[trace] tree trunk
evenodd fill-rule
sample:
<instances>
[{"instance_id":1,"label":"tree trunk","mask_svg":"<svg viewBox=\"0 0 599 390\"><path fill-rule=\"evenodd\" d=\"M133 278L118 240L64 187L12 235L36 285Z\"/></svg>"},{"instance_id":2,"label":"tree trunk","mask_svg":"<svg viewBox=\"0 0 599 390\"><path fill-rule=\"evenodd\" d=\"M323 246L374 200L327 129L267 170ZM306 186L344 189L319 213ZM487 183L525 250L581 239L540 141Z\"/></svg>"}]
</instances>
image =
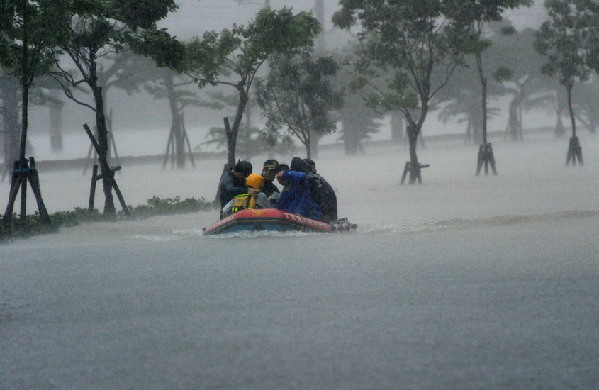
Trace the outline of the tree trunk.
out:
<instances>
[{"instance_id":1,"label":"tree trunk","mask_svg":"<svg viewBox=\"0 0 599 390\"><path fill-rule=\"evenodd\" d=\"M29 76L30 78L28 48L28 21L27 2L23 0L23 23L22 27L23 31L22 52L22 75L21 79L22 99L22 106L20 150L19 154L21 163L25 163L27 141L28 119L29 89L30 85ZM27 180L21 180L21 219L24 223L26 216L26 198ZM12 172L14 176L16 173Z\"/></svg>"},{"instance_id":2,"label":"tree trunk","mask_svg":"<svg viewBox=\"0 0 599 390\"><path fill-rule=\"evenodd\" d=\"M311 159L318 158L319 148L319 142L322 137L322 134L316 133L312 131L310 131L310 142L309 140L310 148L310 156L312 157L306 157Z\"/></svg>"},{"instance_id":3,"label":"tree trunk","mask_svg":"<svg viewBox=\"0 0 599 390\"><path fill-rule=\"evenodd\" d=\"M554 134L555 137L562 137L565 133L565 129L563 123L562 116L563 108L563 101L561 98L561 92L558 90L556 90L555 98L556 100L555 104L556 118L556 126Z\"/></svg>"},{"instance_id":4,"label":"tree trunk","mask_svg":"<svg viewBox=\"0 0 599 390\"><path fill-rule=\"evenodd\" d=\"M358 151L358 147L357 132L356 128L354 127L349 119L345 117L345 110L343 110L344 117L341 118L342 133L344 144L345 155L356 155Z\"/></svg>"},{"instance_id":5,"label":"tree trunk","mask_svg":"<svg viewBox=\"0 0 599 390\"><path fill-rule=\"evenodd\" d=\"M567 92L567 103L570 115L571 120L572 132L572 136L569 141L569 146L566 161L566 167L572 162L575 167L577 160L583 166L583 162L582 149L579 140L577 136L576 125L576 120L574 112L572 105L572 92L574 84L572 80L572 82L565 84Z\"/></svg>"},{"instance_id":6,"label":"tree trunk","mask_svg":"<svg viewBox=\"0 0 599 390\"><path fill-rule=\"evenodd\" d=\"M237 139L238 132L240 127L244 111L248 101L248 96L246 92L242 87L238 87L239 95L239 101L235 118L232 127L228 127L228 118L225 118L225 131L227 136L228 146L228 163L230 167L235 167L235 155Z\"/></svg>"},{"instance_id":7,"label":"tree trunk","mask_svg":"<svg viewBox=\"0 0 599 390\"><path fill-rule=\"evenodd\" d=\"M21 122L22 128L21 132L20 153L20 159L21 161L25 160L27 141L28 119L29 88L31 84L29 79L30 75L28 48L29 43L28 40L28 21L27 2L23 0L23 23L22 28L23 32L22 51L22 75L21 79L22 97L22 115Z\"/></svg>"},{"instance_id":8,"label":"tree trunk","mask_svg":"<svg viewBox=\"0 0 599 390\"><path fill-rule=\"evenodd\" d=\"M482 63L482 55L479 51L476 55L476 61L480 80L481 84L481 94L482 116L482 142L485 146L487 143L487 80L484 75L484 71Z\"/></svg>"},{"instance_id":9,"label":"tree trunk","mask_svg":"<svg viewBox=\"0 0 599 390\"><path fill-rule=\"evenodd\" d=\"M29 87L25 84L22 88L22 122L21 120L22 127L21 131L20 154L20 161L23 162L27 161L25 158L26 153L27 137L28 115ZM27 180L25 179L21 181L21 206L20 215L21 221L25 221L27 208L26 204L27 190Z\"/></svg>"},{"instance_id":10,"label":"tree trunk","mask_svg":"<svg viewBox=\"0 0 599 390\"><path fill-rule=\"evenodd\" d=\"M95 116L99 150L98 151L98 160L101 172L103 185L103 190L105 197L104 214L111 215L116 215L116 210L112 193L113 182L108 160L109 142L106 124L106 119L104 113L104 104L101 87L97 86L97 80L96 65L95 61L91 61L90 72L90 78L89 83L94 95L95 105Z\"/></svg>"},{"instance_id":11,"label":"tree trunk","mask_svg":"<svg viewBox=\"0 0 599 390\"><path fill-rule=\"evenodd\" d=\"M519 114L519 110L521 106L522 98L518 92L513 98L509 105L508 130L508 134L512 141L517 141L522 139L521 135L522 133L521 123L521 119Z\"/></svg>"},{"instance_id":12,"label":"tree trunk","mask_svg":"<svg viewBox=\"0 0 599 390\"><path fill-rule=\"evenodd\" d=\"M409 177L409 184L415 184L417 180L416 170L419 170L419 163L416 151L417 144L420 131L420 127L414 122L410 121L408 125L407 131L409 140L410 163L413 168L410 170Z\"/></svg>"},{"instance_id":13,"label":"tree trunk","mask_svg":"<svg viewBox=\"0 0 599 390\"><path fill-rule=\"evenodd\" d=\"M17 160L20 153L19 146L19 136L21 127L19 121L18 108L19 110L18 89L18 83L11 79L6 81L6 83L3 89L3 116L4 144L4 156L6 168L8 170L12 168L12 164Z\"/></svg>"},{"instance_id":14,"label":"tree trunk","mask_svg":"<svg viewBox=\"0 0 599 390\"><path fill-rule=\"evenodd\" d=\"M170 107L172 120L171 129L175 149L177 168L185 168L186 163L185 152L185 140L183 128L183 122L177 99L172 74L165 75L165 84Z\"/></svg>"},{"instance_id":15,"label":"tree trunk","mask_svg":"<svg viewBox=\"0 0 599 390\"><path fill-rule=\"evenodd\" d=\"M567 103L571 121L572 133L572 137L576 137L577 136L576 127L576 123L575 114L572 105L572 94L573 84L571 84L566 86L567 94Z\"/></svg>"}]
</instances>

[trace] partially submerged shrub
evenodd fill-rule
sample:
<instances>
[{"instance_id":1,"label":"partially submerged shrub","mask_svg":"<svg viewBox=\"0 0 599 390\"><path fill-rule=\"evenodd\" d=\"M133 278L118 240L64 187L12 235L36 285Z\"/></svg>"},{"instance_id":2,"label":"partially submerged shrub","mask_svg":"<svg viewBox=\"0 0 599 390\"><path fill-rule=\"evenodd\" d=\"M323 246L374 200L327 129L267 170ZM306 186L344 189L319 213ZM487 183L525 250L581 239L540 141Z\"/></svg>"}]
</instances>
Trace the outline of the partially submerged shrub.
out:
<instances>
[{"instance_id":1,"label":"partially submerged shrub","mask_svg":"<svg viewBox=\"0 0 599 390\"><path fill-rule=\"evenodd\" d=\"M158 215L163 215L194 212L212 209L218 206L215 202L208 202L202 198L198 199L192 198L182 199L179 197L162 199L155 196L148 200L146 204L135 207L130 207L131 217L126 217L123 213L119 213L118 217L112 216L105 216L96 209L92 210L77 207L72 211L62 211L50 214L51 224L43 223L37 210L33 215L28 215L24 222L19 219L15 214L11 220L10 226L5 226L4 221L0 221L0 240L12 237L26 237L34 235L55 232L62 227L68 227L84 223L99 221L112 221L120 219L128 219L138 217L145 218Z\"/></svg>"},{"instance_id":2,"label":"partially submerged shrub","mask_svg":"<svg viewBox=\"0 0 599 390\"><path fill-rule=\"evenodd\" d=\"M131 208L132 215L139 217L158 215L181 213L186 213L200 211L211 209L215 207L215 202L208 202L203 198L197 199L193 198L187 198L183 200L178 196L174 198L167 198L163 199L153 196L152 198L147 200L147 204Z\"/></svg>"}]
</instances>

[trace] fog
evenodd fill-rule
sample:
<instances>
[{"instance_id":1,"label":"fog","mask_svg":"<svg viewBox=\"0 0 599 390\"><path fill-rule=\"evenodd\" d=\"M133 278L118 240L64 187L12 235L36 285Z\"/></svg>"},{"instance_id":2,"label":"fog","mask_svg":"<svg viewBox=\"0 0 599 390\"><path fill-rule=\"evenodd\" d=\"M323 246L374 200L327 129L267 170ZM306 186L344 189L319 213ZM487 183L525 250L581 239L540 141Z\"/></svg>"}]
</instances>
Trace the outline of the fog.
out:
<instances>
[{"instance_id":1,"label":"fog","mask_svg":"<svg viewBox=\"0 0 599 390\"><path fill-rule=\"evenodd\" d=\"M202 229L218 219L218 210L168 216L77 225L54 233L0 243L0 389L334 389L597 388L599 384L599 284L599 206L599 139L584 129L578 129L586 165L565 168L568 139L553 137L554 114L537 111L524 116L524 140L516 143L504 139L505 115L488 122L499 176L475 176L478 145L463 143L464 124L438 122L432 113L424 126L425 146L417 148L420 162L431 166L422 170L423 184L399 185L403 167L409 155L406 145L391 143L388 119L383 120L381 132L364 145L364 154L346 157L334 134L324 138L316 162L318 171L335 187L340 215L359 225L356 232L337 234L309 233L252 233L202 237ZM115 177L128 205L140 205L153 196L213 199L226 155L203 156L186 169L163 169L160 157L149 162L128 158ZM47 161L85 158L90 142L81 131L65 132L65 149L53 154L46 135L34 131L30 138L38 161L42 195L49 213L87 206L90 175L80 160L58 167ZM135 114L125 121L115 112L115 138L121 157L163 154L170 119L155 115L155 129L133 126L136 118L158 113L155 102L135 98L120 105ZM183 36L196 21L193 8L201 5L206 21L241 21L252 16L263 2L188 1L181 3L183 20L164 22ZM216 114L211 120L189 121L187 130L193 147L201 143L208 128L223 120ZM260 155L250 159L257 172L268 155ZM0 182L0 199L8 199L9 182ZM292 1L293 8L310 9L311 1ZM45 122L45 112L38 108L34 121ZM29 192L29 212L36 210L33 195ZM102 194L97 190L96 206L103 207ZM288 164L292 156L275 156ZM84 115L72 123L89 121Z\"/></svg>"},{"instance_id":2,"label":"fog","mask_svg":"<svg viewBox=\"0 0 599 390\"><path fill-rule=\"evenodd\" d=\"M178 11L169 15L159 26L166 29L173 35L185 41L195 36L200 36L206 31L218 31L232 27L234 23L243 24L252 20L257 12L264 6L264 1L246 1L240 2L233 0L185 0L176 2L179 7ZM131 95L112 87L106 101L106 114L113 112L113 129L115 133L131 131L133 129L141 131L157 129L164 130L166 139L171 124L169 107L167 100L155 100L143 91ZM83 133L82 123L94 123L94 115L92 111L65 98L62 116L64 133ZM234 115L234 109L224 112L198 107L187 107L185 113L187 126L192 128L201 127L205 136L205 130L215 126L223 127L222 115ZM325 17L324 28L328 50L345 46L348 39L347 34L331 27L330 19L335 9L329 3L325 7ZM29 133L48 133L48 108L32 106ZM291 7L295 12L311 10L314 5L313 0L287 1L274 0L270 2L272 8ZM209 87L201 91L195 86L189 87L203 96L215 90ZM91 102L89 94L78 97L82 100ZM125 105L128 110L121 110Z\"/></svg>"},{"instance_id":3,"label":"fog","mask_svg":"<svg viewBox=\"0 0 599 390\"><path fill-rule=\"evenodd\" d=\"M225 28L230 28L234 23L243 24L253 19L256 13L265 3L264 1L204 0L178 0L179 10L169 15L160 25L179 38L185 40L209 30L219 31ZM115 88L111 88L106 101L106 114L112 114L112 130L116 134L134 131L160 130L164 132L165 145L171 123L170 113L167 100L155 100L143 91L129 95ZM186 124L189 131L199 133L192 137L200 140L195 146L203 141L207 130L213 127L223 127L222 118L226 115L233 116L234 110L220 111L197 107L186 107L185 112ZM94 124L94 116L92 111L65 98L62 114L62 131L65 136L72 133L83 134L83 123ZM333 27L330 20L337 7L336 2L325 2L324 15L324 50L336 50L346 47L349 41L356 38L340 30ZM507 11L505 17L518 28L538 26L545 17L542 1L537 0L533 7L512 11ZM49 115L47 107L31 106L29 134L47 134ZM312 11L314 0L297 0L291 1L271 0L270 5L274 8L289 7L296 11ZM425 125L431 131L451 131L451 127L441 126L435 121L436 112L431 112ZM490 102L490 105L502 109L502 113L497 119L504 127L508 101ZM202 97L215 90L210 88L201 90L192 86ZM88 94L78 97L85 102L92 98ZM35 156L38 152L35 148L28 153ZM258 119L258 115L254 114L254 119ZM64 156L55 156L58 160ZM44 144L38 147L45 148Z\"/></svg>"},{"instance_id":4,"label":"fog","mask_svg":"<svg viewBox=\"0 0 599 390\"><path fill-rule=\"evenodd\" d=\"M492 136L499 175L474 177L477 146L463 144L460 138L443 143L429 139L419 158L432 166L423 170L423 185L398 185L407 150L401 145L369 145L364 155L347 158L340 148L322 149L316 166L337 190L340 214L358 224L358 232L347 234L282 234L202 236L202 228L217 220L217 211L108 223L94 223L63 229L59 233L2 243L0 257L0 389L107 388L329 389L462 388L596 388L599 381L596 347L599 343L598 302L599 253L598 234L599 141L581 132L585 167L564 167L566 142L547 133L527 134L524 142L514 143ZM196 169L162 171L160 163L127 165L116 177L129 204L139 204L151 196L214 197L222 160L200 160ZM47 207L52 211L87 205L88 183L80 168L39 173ZM1 187L0 199L6 199L6 186ZM251 161L259 167L265 155Z\"/></svg>"}]
</instances>

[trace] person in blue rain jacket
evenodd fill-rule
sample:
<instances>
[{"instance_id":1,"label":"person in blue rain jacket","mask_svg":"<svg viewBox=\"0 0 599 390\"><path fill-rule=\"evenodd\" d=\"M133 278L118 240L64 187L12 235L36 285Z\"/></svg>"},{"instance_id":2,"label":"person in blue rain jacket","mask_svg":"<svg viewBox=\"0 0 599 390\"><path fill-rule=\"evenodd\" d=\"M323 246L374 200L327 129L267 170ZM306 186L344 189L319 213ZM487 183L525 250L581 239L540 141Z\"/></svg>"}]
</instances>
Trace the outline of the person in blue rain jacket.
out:
<instances>
[{"instance_id":1,"label":"person in blue rain jacket","mask_svg":"<svg viewBox=\"0 0 599 390\"><path fill-rule=\"evenodd\" d=\"M306 173L288 170L277 172L276 178L283 187L280 198L277 204L276 208L280 210L302 215L302 216L318 220L322 218L322 213L320 209L313 199L310 194L308 183L306 177Z\"/></svg>"}]
</instances>

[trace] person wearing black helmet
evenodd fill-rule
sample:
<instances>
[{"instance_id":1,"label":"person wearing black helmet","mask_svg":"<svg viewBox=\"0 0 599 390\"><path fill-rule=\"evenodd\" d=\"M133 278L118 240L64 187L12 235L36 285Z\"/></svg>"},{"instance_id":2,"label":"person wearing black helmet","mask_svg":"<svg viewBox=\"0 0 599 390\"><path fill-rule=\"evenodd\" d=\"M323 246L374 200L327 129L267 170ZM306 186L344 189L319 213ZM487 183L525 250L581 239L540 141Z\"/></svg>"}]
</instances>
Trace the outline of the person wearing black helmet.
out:
<instances>
[{"instance_id":1,"label":"person wearing black helmet","mask_svg":"<svg viewBox=\"0 0 599 390\"><path fill-rule=\"evenodd\" d=\"M262 177L264 178L264 185L261 192L264 192L271 202L273 206L277 204L278 200L280 197L280 191L276 185L273 182L280 166L277 160L269 159L264 162L262 173Z\"/></svg>"},{"instance_id":2,"label":"person wearing black helmet","mask_svg":"<svg viewBox=\"0 0 599 390\"><path fill-rule=\"evenodd\" d=\"M292 170L299 171L306 173L306 179L308 183L310 194L312 198L320 208L322 215L321 220L325 222L331 222L337 220L337 199L336 194L332 187L327 180L317 173L315 163L312 159L301 159L298 157L294 157L291 162Z\"/></svg>"},{"instance_id":3,"label":"person wearing black helmet","mask_svg":"<svg viewBox=\"0 0 599 390\"><path fill-rule=\"evenodd\" d=\"M317 174L315 163L312 159L305 158L303 161L306 165L306 166L309 171L308 173Z\"/></svg>"},{"instance_id":4,"label":"person wearing black helmet","mask_svg":"<svg viewBox=\"0 0 599 390\"><path fill-rule=\"evenodd\" d=\"M219 198L222 210L224 206L237 195L249 193L246 185L245 180L252 172L252 165L250 162L243 160L239 160L233 169L224 173L221 177L219 185ZM222 217L222 211L221 212L221 219Z\"/></svg>"},{"instance_id":5,"label":"person wearing black helmet","mask_svg":"<svg viewBox=\"0 0 599 390\"><path fill-rule=\"evenodd\" d=\"M277 209L288 212L298 214L305 217L318 220L323 216L318 206L311 197L309 190L305 172L290 170L280 170L275 176L279 182L283 187L280 198L276 206ZM291 167L295 166L292 159Z\"/></svg>"}]
</instances>

